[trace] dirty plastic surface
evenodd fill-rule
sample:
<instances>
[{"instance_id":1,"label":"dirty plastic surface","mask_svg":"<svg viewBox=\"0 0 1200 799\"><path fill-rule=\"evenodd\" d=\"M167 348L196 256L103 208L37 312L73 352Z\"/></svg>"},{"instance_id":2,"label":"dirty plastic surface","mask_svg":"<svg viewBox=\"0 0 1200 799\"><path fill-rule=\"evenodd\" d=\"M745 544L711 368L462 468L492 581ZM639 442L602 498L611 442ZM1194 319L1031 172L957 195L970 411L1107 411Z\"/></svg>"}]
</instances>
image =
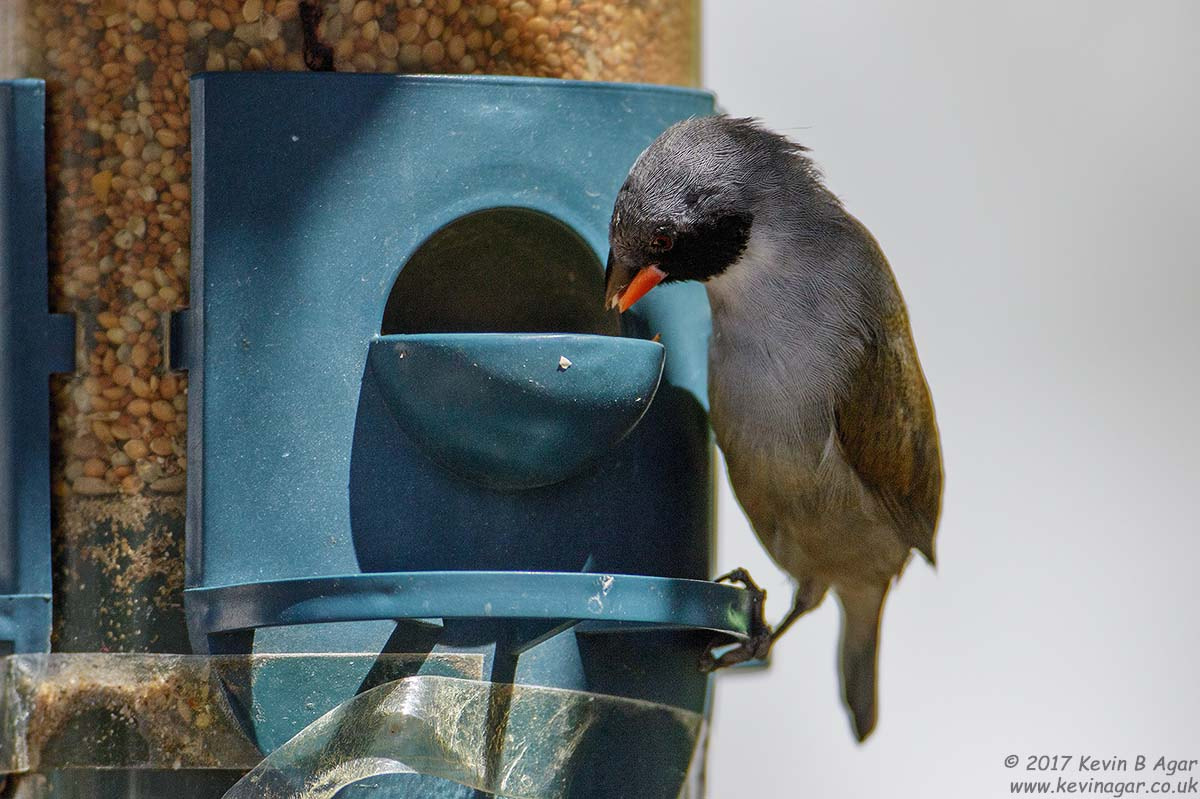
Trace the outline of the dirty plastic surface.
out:
<instances>
[{"instance_id":1,"label":"dirty plastic surface","mask_svg":"<svg viewBox=\"0 0 1200 799\"><path fill-rule=\"evenodd\" d=\"M283 672L310 689L292 694L292 706L283 709L284 721L297 733L336 704L325 704L318 681L342 673L363 673L360 691L421 672L469 677L482 675L482 656L466 654L362 654L221 656L96 653L19 654L0 658L0 774L70 768L105 769L202 769L249 770L263 758L261 751L246 735L237 718L250 711L255 692Z\"/></svg>"},{"instance_id":2,"label":"dirty plastic surface","mask_svg":"<svg viewBox=\"0 0 1200 799\"><path fill-rule=\"evenodd\" d=\"M514 799L560 799L572 795L573 786L586 783L598 794L656 799L676 799L686 787L690 757L704 729L703 715L659 704L585 692L420 675L381 686L344 703L277 750L228 792L224 799L332 799L345 787L372 777L420 773ZM649 749L628 753L626 762L613 762L613 753L627 749L626 740L633 729ZM676 767L638 768L637 763L680 764Z\"/></svg>"},{"instance_id":3,"label":"dirty plastic surface","mask_svg":"<svg viewBox=\"0 0 1200 799\"><path fill-rule=\"evenodd\" d=\"M665 799L689 795L705 724L702 714L667 705L591 692L498 683L452 675L479 674L483 658L461 655L413 655L185 656L126 654L56 654L0 657L0 775L65 769L215 769L249 771L225 799L332 799L349 786L369 780L387 796L407 795L403 786L428 788L440 781L450 788L437 796L458 795L451 784L516 799L564 799L583 783L605 795ZM236 718L247 711L257 677L274 668L358 668L364 660L374 664L363 692L317 717L312 712L313 695L297 694L290 712L306 719L295 736L265 758L243 732ZM59 744L63 731L82 725L91 731L82 747L72 735L70 747ZM627 745L631 734L643 743L635 750ZM137 735L108 734L127 727Z\"/></svg>"}]
</instances>

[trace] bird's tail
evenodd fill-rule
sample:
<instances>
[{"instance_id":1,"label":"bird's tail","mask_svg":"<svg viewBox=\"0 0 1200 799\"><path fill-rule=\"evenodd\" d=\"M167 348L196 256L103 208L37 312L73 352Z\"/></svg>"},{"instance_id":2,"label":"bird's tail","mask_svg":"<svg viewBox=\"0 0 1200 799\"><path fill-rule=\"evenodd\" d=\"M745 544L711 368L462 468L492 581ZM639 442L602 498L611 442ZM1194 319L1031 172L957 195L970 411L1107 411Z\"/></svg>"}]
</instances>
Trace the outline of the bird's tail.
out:
<instances>
[{"instance_id":1,"label":"bird's tail","mask_svg":"<svg viewBox=\"0 0 1200 799\"><path fill-rule=\"evenodd\" d=\"M877 717L877 670L879 629L883 603L890 584L879 586L858 585L837 587L837 594L843 610L843 619L840 650L840 670L843 695L857 739L863 742L875 728Z\"/></svg>"}]
</instances>

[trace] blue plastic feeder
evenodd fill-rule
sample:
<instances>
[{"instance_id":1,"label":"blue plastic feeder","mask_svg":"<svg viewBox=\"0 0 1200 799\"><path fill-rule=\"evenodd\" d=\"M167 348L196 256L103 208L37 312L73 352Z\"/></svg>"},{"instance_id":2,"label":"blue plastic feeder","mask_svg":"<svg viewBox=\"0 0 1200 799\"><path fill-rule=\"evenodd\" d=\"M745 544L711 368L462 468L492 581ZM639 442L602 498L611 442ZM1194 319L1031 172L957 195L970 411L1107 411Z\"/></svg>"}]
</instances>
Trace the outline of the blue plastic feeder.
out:
<instances>
[{"instance_id":1,"label":"blue plastic feeder","mask_svg":"<svg viewBox=\"0 0 1200 799\"><path fill-rule=\"evenodd\" d=\"M665 286L621 320L603 308L603 264L611 204L632 161L662 130L681 118L712 113L714 100L704 92L655 87L490 77L408 77L334 74L228 73L192 79L193 169L192 306L177 325L177 362L190 376L187 605L192 645L206 652L475 652L484 654L486 679L594 691L705 712L710 680L696 666L715 634L745 635L751 609L746 591L710 582L712 453L705 411L706 296L700 286ZM245 723L268 750L357 690L365 674L328 674L325 703L296 709L296 671L257 674ZM653 779L622 768L610 778L591 776L572 796L654 796ZM612 752L613 763L683 757L628 731L629 753Z\"/></svg>"},{"instance_id":2,"label":"blue plastic feeder","mask_svg":"<svg viewBox=\"0 0 1200 799\"><path fill-rule=\"evenodd\" d=\"M50 491L49 454L50 432L49 375L74 369L74 326L71 316L48 313L48 280L45 177L44 82L36 80L0 81L0 655L49 651L51 628Z\"/></svg>"}]
</instances>

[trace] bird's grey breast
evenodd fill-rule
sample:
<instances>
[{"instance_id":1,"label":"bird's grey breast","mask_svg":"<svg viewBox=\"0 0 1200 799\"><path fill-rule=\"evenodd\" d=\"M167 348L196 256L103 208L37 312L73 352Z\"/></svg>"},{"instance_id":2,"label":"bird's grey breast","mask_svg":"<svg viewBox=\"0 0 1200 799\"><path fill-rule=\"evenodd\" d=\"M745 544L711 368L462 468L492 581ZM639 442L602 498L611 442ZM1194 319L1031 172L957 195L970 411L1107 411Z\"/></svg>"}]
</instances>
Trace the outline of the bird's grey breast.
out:
<instances>
[{"instance_id":1,"label":"bird's grey breast","mask_svg":"<svg viewBox=\"0 0 1200 799\"><path fill-rule=\"evenodd\" d=\"M709 350L709 389L714 428L723 449L747 447L804 451L818 458L827 444L833 421L833 408L862 349L863 335L852 314L847 315L843 294L830 285L829 265L820 261L824 254L804 252L756 233L739 262L706 284L713 313L713 327Z\"/></svg>"}]
</instances>

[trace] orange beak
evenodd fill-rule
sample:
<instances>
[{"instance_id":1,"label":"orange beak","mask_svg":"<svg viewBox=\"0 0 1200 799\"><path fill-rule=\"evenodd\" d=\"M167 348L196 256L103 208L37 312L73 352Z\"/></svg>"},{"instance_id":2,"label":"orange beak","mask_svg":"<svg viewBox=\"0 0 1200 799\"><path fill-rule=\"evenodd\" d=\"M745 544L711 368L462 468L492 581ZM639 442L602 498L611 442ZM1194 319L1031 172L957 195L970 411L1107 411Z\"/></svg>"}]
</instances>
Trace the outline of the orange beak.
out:
<instances>
[{"instance_id":1,"label":"orange beak","mask_svg":"<svg viewBox=\"0 0 1200 799\"><path fill-rule=\"evenodd\" d=\"M626 311L667 277L667 273L662 270L655 264L649 264L641 269L626 288L617 296L617 309L622 313Z\"/></svg>"}]
</instances>

